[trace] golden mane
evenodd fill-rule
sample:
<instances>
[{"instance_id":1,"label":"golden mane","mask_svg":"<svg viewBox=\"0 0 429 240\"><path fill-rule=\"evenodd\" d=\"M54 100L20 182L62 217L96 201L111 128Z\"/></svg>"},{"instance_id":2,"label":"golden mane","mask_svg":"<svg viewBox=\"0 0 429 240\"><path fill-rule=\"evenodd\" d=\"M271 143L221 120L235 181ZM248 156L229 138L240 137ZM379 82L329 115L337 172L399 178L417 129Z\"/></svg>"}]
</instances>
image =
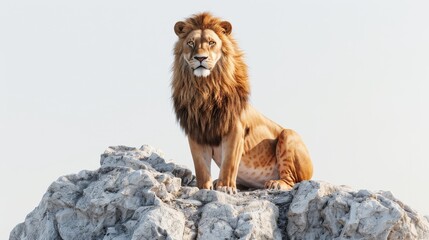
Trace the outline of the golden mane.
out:
<instances>
[{"instance_id":1,"label":"golden mane","mask_svg":"<svg viewBox=\"0 0 429 240\"><path fill-rule=\"evenodd\" d=\"M226 33L221 20L208 13L200 13L193 16L185 20L186 26L183 30L184 34L180 36L174 47L174 57L172 84L172 97L177 120L188 136L195 141L201 144L215 145L219 145L222 137L226 135L237 120L242 112L247 106L250 89L248 81L247 67L243 59L243 54L233 37L228 33ZM183 41L190 32L199 29L211 29L218 35L222 42L222 55L215 67L208 77L202 78L196 77L188 66L182 55L184 50L183 47Z\"/></svg>"}]
</instances>

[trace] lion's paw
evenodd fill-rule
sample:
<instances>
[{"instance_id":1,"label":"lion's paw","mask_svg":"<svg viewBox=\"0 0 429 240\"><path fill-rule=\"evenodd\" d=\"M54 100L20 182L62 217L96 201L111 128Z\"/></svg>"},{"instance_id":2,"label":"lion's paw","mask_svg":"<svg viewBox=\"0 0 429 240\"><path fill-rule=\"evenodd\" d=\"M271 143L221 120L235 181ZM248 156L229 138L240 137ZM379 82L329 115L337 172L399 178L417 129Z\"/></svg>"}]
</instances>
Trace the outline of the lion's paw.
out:
<instances>
[{"instance_id":1,"label":"lion's paw","mask_svg":"<svg viewBox=\"0 0 429 240\"><path fill-rule=\"evenodd\" d=\"M291 190L293 187L286 183L285 181L281 180L270 180L265 183L265 188L269 190Z\"/></svg>"},{"instance_id":2,"label":"lion's paw","mask_svg":"<svg viewBox=\"0 0 429 240\"><path fill-rule=\"evenodd\" d=\"M234 187L230 187L225 186L221 187L217 187L216 190L224 193L231 194L229 195L237 194L237 189Z\"/></svg>"},{"instance_id":3,"label":"lion's paw","mask_svg":"<svg viewBox=\"0 0 429 240\"><path fill-rule=\"evenodd\" d=\"M207 181L201 184L198 184L198 188L201 189L213 190L214 188L211 180L210 180L208 181Z\"/></svg>"},{"instance_id":4,"label":"lion's paw","mask_svg":"<svg viewBox=\"0 0 429 240\"><path fill-rule=\"evenodd\" d=\"M213 182L213 186L214 184L216 190L222 192L229 194L236 194L237 192L237 188L234 186L228 186L218 179L217 179Z\"/></svg>"}]
</instances>

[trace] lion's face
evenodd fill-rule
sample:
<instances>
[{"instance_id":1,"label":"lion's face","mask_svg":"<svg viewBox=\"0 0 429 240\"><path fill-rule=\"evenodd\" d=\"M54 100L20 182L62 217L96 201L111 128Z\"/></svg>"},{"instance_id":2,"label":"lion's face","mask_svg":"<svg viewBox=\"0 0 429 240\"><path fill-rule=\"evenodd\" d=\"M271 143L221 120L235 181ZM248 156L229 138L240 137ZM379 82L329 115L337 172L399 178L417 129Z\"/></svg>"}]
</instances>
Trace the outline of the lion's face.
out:
<instances>
[{"instance_id":1,"label":"lion's face","mask_svg":"<svg viewBox=\"0 0 429 240\"><path fill-rule=\"evenodd\" d=\"M216 64L221 57L222 53L221 49L222 41L214 31L209 29L203 30L195 30L189 33L183 42L183 57L192 71L196 77L205 77L209 76L212 70L216 65Z\"/></svg>"},{"instance_id":2,"label":"lion's face","mask_svg":"<svg viewBox=\"0 0 429 240\"><path fill-rule=\"evenodd\" d=\"M176 23L174 29L179 38L177 49L180 50L176 54L183 58L189 69L196 77L208 77L216 66L216 65L222 57L224 51L223 48L223 43L222 36L224 40L231 32L232 27L230 23L226 21L216 21L213 24L213 28L200 28L193 26L188 22L184 22L180 21Z\"/></svg>"}]
</instances>

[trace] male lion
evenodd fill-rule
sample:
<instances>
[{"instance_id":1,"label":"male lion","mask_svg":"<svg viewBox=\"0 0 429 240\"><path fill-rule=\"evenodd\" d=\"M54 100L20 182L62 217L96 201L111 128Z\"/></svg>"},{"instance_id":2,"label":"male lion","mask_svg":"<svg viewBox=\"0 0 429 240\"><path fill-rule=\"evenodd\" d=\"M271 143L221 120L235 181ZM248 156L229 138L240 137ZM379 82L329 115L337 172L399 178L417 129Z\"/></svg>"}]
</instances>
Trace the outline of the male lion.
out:
<instances>
[{"instance_id":1,"label":"male lion","mask_svg":"<svg viewBox=\"0 0 429 240\"><path fill-rule=\"evenodd\" d=\"M214 17L208 13L201 13L175 24L174 30L179 38L174 49L175 60L173 66L172 89L172 97L177 120L187 135L196 173L198 187L205 189L214 189L229 193L236 193L236 182L247 187L289 190L298 182L312 178L313 169L311 160L305 145L299 136L292 130L284 128L260 114L248 102L250 90L248 80L247 67L243 59L243 54L231 34L232 27L230 23ZM220 168L220 173L217 182L213 184L210 174L211 158Z\"/></svg>"}]
</instances>

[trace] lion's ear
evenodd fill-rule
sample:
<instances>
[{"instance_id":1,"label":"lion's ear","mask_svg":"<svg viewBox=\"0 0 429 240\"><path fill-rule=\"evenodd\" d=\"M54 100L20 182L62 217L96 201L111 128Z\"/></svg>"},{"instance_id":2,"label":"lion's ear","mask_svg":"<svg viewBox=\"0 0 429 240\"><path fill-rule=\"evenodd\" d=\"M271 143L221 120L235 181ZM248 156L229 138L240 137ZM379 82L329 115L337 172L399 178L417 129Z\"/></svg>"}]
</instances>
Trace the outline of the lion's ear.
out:
<instances>
[{"instance_id":1,"label":"lion's ear","mask_svg":"<svg viewBox=\"0 0 429 240\"><path fill-rule=\"evenodd\" d=\"M186 34L186 23L182 21L180 21L176 23L174 27L174 30L177 36L182 37Z\"/></svg>"},{"instance_id":2,"label":"lion's ear","mask_svg":"<svg viewBox=\"0 0 429 240\"><path fill-rule=\"evenodd\" d=\"M230 22L226 21L224 21L220 23L220 25L223 29L224 34L228 35L231 34L232 30L232 26Z\"/></svg>"}]
</instances>

